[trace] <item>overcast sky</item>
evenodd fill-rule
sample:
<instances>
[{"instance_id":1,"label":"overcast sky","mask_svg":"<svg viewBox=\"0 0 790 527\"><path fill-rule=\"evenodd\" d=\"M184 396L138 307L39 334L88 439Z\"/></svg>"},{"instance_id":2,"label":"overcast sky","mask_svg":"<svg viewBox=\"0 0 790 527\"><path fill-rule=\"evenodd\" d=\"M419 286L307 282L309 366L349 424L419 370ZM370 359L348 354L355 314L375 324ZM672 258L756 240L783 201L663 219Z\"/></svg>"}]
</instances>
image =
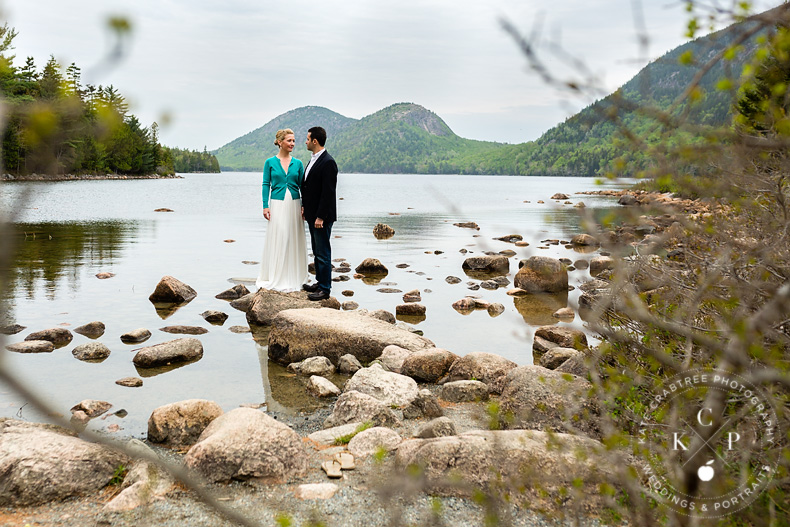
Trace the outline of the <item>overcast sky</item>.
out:
<instances>
[{"instance_id":1,"label":"overcast sky","mask_svg":"<svg viewBox=\"0 0 790 527\"><path fill-rule=\"evenodd\" d=\"M83 71L83 82L115 85L132 102L132 110L145 125L172 117L159 136L165 145L212 150L262 125L279 114L307 104L322 106L357 119L397 102L418 103L439 114L457 134L468 138L517 143L534 139L590 102L564 98L529 71L513 40L501 28L499 21L504 17L528 34L538 27L544 52L548 53L550 43L559 43L566 52L586 63L610 91L617 88L642 69L633 9L638 0L314 0L0 0L1 15L20 33L15 42L16 64L21 66L26 56L33 56L40 69L51 53L65 66L74 61ZM685 41L683 35L688 17L680 0L645 0L641 3L649 39L649 58L655 58ZM114 14L127 17L134 26L125 57L114 69L100 68L113 42L105 21ZM557 58L547 53L550 65L563 75L569 74ZM778 0L754 2L762 9L779 4Z\"/></svg>"}]
</instances>

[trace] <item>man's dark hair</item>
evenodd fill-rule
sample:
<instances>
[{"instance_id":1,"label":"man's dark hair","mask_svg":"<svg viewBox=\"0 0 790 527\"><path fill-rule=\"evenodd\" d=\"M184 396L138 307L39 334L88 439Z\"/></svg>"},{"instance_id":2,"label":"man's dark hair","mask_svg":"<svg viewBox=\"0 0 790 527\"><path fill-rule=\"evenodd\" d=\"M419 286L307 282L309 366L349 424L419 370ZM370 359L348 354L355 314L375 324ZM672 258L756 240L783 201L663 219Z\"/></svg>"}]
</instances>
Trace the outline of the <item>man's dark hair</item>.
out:
<instances>
[{"instance_id":1,"label":"man's dark hair","mask_svg":"<svg viewBox=\"0 0 790 527\"><path fill-rule=\"evenodd\" d=\"M311 139L315 139L319 144L320 146L324 147L326 142L327 136L326 130L322 127L313 127L308 130L308 132L310 135Z\"/></svg>"}]
</instances>

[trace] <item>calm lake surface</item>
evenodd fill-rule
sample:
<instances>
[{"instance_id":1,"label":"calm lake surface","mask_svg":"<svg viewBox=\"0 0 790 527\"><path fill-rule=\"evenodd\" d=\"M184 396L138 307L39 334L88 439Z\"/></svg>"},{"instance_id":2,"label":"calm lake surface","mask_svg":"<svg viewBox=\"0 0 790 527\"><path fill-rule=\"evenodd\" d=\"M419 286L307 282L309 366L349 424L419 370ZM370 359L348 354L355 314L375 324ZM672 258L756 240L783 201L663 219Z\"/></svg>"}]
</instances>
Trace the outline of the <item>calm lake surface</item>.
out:
<instances>
[{"instance_id":1,"label":"calm lake surface","mask_svg":"<svg viewBox=\"0 0 790 527\"><path fill-rule=\"evenodd\" d=\"M20 342L31 332L58 326L70 329L95 320L105 322L106 332L99 340L113 351L103 363L83 363L72 356L71 349L91 340L75 333L72 343L49 354L18 354L0 350L0 357L20 379L39 389L62 414L69 417L69 408L83 399L106 400L129 415L94 419L89 426L100 431L112 424L120 425L119 435L144 437L148 417L156 407L180 400L202 398L217 401L227 412L241 404L266 404L269 409L294 412L309 411L319 403L305 396L302 381L286 374L282 367L268 363L265 341L257 343L250 334L233 334L228 327L246 324L245 315L213 296L244 279L255 279L259 267L243 262L260 261L266 227L261 211L260 174L256 173L188 174L183 179L114 181L30 182L0 184L0 209L6 214L13 210L17 249L9 277L6 318L0 324L18 323L28 328L4 342ZM508 277L512 282L520 259L535 255L588 259L593 256L555 245L542 249L544 239L568 240L581 229L578 208L549 199L556 192L568 193L573 203L583 200L588 210L601 215L616 205L612 198L574 195L579 191L626 187L629 181L599 183L589 178L546 178L490 176L340 174L338 186L338 220L333 229L333 258L346 258L354 268L366 257L379 258L391 271L381 283L373 285L354 279L334 284L333 295L342 301L353 300L365 309L395 310L403 295L377 292L382 287L421 291L428 319L414 325L438 346L462 355L479 350L500 354L520 364L532 363L532 335L536 326L559 323L550 314L563 305L576 306L579 290L562 297L515 299L506 295L507 289L469 291L468 282L480 283L463 273L464 249L477 256L486 251L515 250ZM181 337L158 330L167 325L203 326L210 331L200 336L205 354L200 361L159 374L137 370L132 362L135 349ZM197 289L198 297L163 321L147 298L163 275L172 275ZM0 384L0 416L45 420L7 387ZM505 305L505 312L496 318L481 310L461 316L450 305L468 294ZM145 327L154 334L145 344L127 345L119 340L121 333ZM199 316L207 309L222 310L231 316L223 326L211 326ZM379 221L393 227L397 234L389 240L376 240L371 231ZM492 239L509 234L521 234L531 245L523 248ZM115 385L117 378L142 376L144 387L128 388ZM570 272L572 286L590 278L587 270ZM478 223L480 231L452 226L468 220ZM464 280L453 286L444 281L451 274ZM116 273L112 279L97 280L98 272ZM351 299L340 295L343 289L355 292ZM584 329L581 319L566 324ZM158 208L174 209L172 213L153 212Z\"/></svg>"}]
</instances>

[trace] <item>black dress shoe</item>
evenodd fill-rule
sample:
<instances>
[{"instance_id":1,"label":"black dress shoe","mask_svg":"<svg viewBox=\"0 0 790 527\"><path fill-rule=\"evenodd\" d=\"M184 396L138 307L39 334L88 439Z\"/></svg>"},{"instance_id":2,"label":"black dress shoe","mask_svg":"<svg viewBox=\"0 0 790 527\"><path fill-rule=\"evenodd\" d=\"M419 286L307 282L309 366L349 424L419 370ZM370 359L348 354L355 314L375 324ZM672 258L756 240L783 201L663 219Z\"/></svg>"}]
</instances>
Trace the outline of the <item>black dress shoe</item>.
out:
<instances>
[{"instance_id":1,"label":"black dress shoe","mask_svg":"<svg viewBox=\"0 0 790 527\"><path fill-rule=\"evenodd\" d=\"M312 301L318 301L330 298L329 292L319 289L319 290L312 292L308 294L307 298Z\"/></svg>"},{"instance_id":2,"label":"black dress shoe","mask_svg":"<svg viewBox=\"0 0 790 527\"><path fill-rule=\"evenodd\" d=\"M317 282L312 284L304 284L302 287L303 290L312 293L319 290L319 286Z\"/></svg>"}]
</instances>

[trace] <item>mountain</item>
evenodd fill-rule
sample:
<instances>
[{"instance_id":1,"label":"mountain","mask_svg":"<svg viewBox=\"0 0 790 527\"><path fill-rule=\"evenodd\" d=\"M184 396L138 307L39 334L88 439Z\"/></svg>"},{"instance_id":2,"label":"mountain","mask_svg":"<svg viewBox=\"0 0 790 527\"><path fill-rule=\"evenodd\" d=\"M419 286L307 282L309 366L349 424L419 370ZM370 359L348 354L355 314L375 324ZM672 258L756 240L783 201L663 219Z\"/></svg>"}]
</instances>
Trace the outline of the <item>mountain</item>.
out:
<instances>
[{"instance_id":1,"label":"mountain","mask_svg":"<svg viewBox=\"0 0 790 527\"><path fill-rule=\"evenodd\" d=\"M737 93L737 77L745 64L754 54L759 33L738 47L741 51L715 63L700 80L695 96L680 104L675 104L705 63L731 46L740 31L749 27L740 24L686 43L647 65L633 78L614 93L598 101L546 132L536 141L512 145L466 139L456 135L438 115L416 104L408 103L395 104L356 121L321 107L304 107L280 115L262 127L214 151L223 170L260 170L266 158L276 153L273 141L275 130L286 127L295 129L299 144L310 126L323 125L329 133L328 147L343 172L386 173L432 173L591 176L604 174L620 159L628 160L633 171L648 167L652 158L624 138L623 129L643 139L645 145L663 144L669 147L701 141L701 134L658 120L645 109L666 114L695 126L726 126L731 123L733 106ZM306 160L310 157L305 149L299 148L296 156ZM730 77L731 83L720 81Z\"/></svg>"},{"instance_id":2,"label":"mountain","mask_svg":"<svg viewBox=\"0 0 790 527\"><path fill-rule=\"evenodd\" d=\"M277 148L274 144L275 135L278 130L288 128L292 129L296 132L297 140L296 154L304 161L309 158L309 154L303 146L307 130L314 126L323 126L327 131L328 136L335 137L356 120L342 115L322 107L312 106L307 106L289 111L274 118L263 126L236 139L212 152L217 158L223 170L248 171L258 171L262 170L265 159L277 153Z\"/></svg>"},{"instance_id":3,"label":"mountain","mask_svg":"<svg viewBox=\"0 0 790 527\"><path fill-rule=\"evenodd\" d=\"M468 173L470 168L469 158L503 146L498 143L471 140L458 137L439 116L421 106L411 103L398 103L358 120L351 119L321 107L303 107L280 115L262 127L218 149L215 153L223 170L237 170L258 171L266 158L277 153L273 141L276 130L287 127L296 131L298 147L308 128L315 125L323 126L327 130L328 138L327 146L344 172L397 173ZM297 148L295 155L305 161L310 158L305 148ZM470 172L477 173L476 167Z\"/></svg>"}]
</instances>

